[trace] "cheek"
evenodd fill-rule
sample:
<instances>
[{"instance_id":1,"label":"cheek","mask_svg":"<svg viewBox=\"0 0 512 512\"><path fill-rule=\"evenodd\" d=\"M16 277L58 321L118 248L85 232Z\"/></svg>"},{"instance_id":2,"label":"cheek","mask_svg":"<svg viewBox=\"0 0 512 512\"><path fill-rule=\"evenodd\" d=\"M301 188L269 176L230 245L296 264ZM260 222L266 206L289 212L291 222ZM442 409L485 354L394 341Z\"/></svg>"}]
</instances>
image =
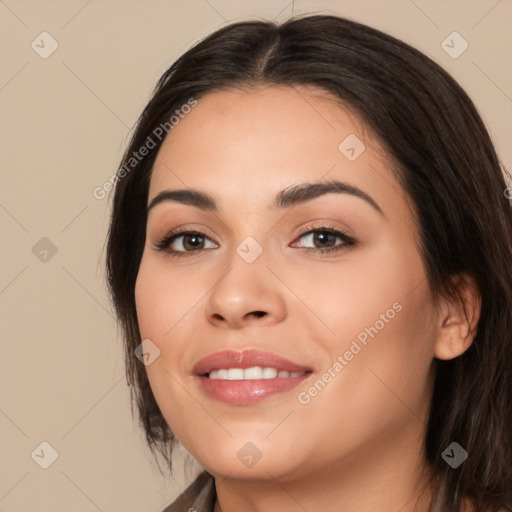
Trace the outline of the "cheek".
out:
<instances>
[{"instance_id":1,"label":"cheek","mask_svg":"<svg viewBox=\"0 0 512 512\"><path fill-rule=\"evenodd\" d=\"M325 340L332 340L331 346L340 349L339 343L352 338L376 325L378 331L387 330L390 324L399 324L405 315L398 314L397 310L408 309L411 315L417 315L417 309L424 308L429 296L421 293L425 292L425 274L420 257L412 251L400 251L390 244L381 244L375 247L367 248L362 251L349 253L341 260L331 263L313 263L308 270L299 269L293 278L298 296L317 316L331 330L332 338L325 329ZM418 293L414 291L418 286L424 286Z\"/></svg>"},{"instance_id":2,"label":"cheek","mask_svg":"<svg viewBox=\"0 0 512 512\"><path fill-rule=\"evenodd\" d=\"M187 350L191 345L187 342L194 331L193 309L201 297L193 273L171 271L167 265L143 257L135 286L135 300L141 339L150 339L160 350L159 356L149 365L145 367L150 385L163 416L178 438L187 440L190 435L200 435L195 425L192 429L188 422L183 421L190 413L191 402L190 397L176 378L182 366L181 362L187 357Z\"/></svg>"},{"instance_id":3,"label":"cheek","mask_svg":"<svg viewBox=\"0 0 512 512\"><path fill-rule=\"evenodd\" d=\"M355 293L348 307L339 314L334 330L337 336L326 347L330 355L331 364L341 359L343 366L331 390L332 394L321 408L336 400L336 396L344 396L345 410L361 413L361 419L368 417L377 420L408 417L412 411L419 415L429 399L429 376L433 359L435 336L435 327L433 323L429 289L424 283L412 293L406 293L407 288L396 287L396 280L394 290L371 296Z\"/></svg>"},{"instance_id":4,"label":"cheek","mask_svg":"<svg viewBox=\"0 0 512 512\"><path fill-rule=\"evenodd\" d=\"M316 400L320 409L331 406L343 395L346 407L354 411L361 410L364 416L374 410L389 410L393 404L401 408L400 398L413 407L422 408L426 396L426 387L433 356L435 337L435 329L431 294L420 257L414 254L389 250L378 252L379 258L372 261L363 261L352 256L339 265L327 265L323 268L317 266L313 279L302 276L297 284L303 290L301 298L317 316L310 321L319 325L317 331L324 355L324 371L331 370L336 376L326 387L330 388L320 400ZM341 355L343 368L332 368ZM322 326L318 319L322 320L331 332Z\"/></svg>"},{"instance_id":5,"label":"cheek","mask_svg":"<svg viewBox=\"0 0 512 512\"><path fill-rule=\"evenodd\" d=\"M428 289L422 288L407 297L401 296L400 304L389 302L395 295L381 297L381 302L374 297L356 305L357 298L339 314L339 321L334 327L336 337L323 336L324 346L329 355L328 359L319 378L302 389L296 419L303 425L307 424L312 438L323 438L332 440L318 456L318 460L329 459L335 453L356 450L377 450L385 438L393 442L410 426L415 429L421 421L425 423L431 396L431 373L433 333L425 307L429 298ZM379 317L381 313L385 315L382 321Z\"/></svg>"},{"instance_id":6,"label":"cheek","mask_svg":"<svg viewBox=\"0 0 512 512\"><path fill-rule=\"evenodd\" d=\"M192 310L197 305L205 291L200 284L201 279L197 274L187 271L171 270L170 266L153 260L143 258L137 278L135 289L135 300L140 331L142 336L162 342L166 339L172 339L172 330L179 324L181 328L186 328L187 323L191 321L189 317Z\"/></svg>"}]
</instances>

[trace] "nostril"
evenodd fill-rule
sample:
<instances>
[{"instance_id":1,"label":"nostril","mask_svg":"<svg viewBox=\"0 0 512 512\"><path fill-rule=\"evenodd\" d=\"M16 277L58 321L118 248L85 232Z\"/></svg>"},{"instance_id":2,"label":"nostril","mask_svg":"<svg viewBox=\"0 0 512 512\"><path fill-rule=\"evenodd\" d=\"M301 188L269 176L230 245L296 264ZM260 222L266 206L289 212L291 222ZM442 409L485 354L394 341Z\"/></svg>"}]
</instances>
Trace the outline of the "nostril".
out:
<instances>
[{"instance_id":1,"label":"nostril","mask_svg":"<svg viewBox=\"0 0 512 512\"><path fill-rule=\"evenodd\" d=\"M264 311L253 311L244 315L244 318L248 318L253 317L260 318L268 315L268 313ZM218 313L212 313L212 318L219 321L228 321L229 315L228 316L224 316Z\"/></svg>"}]
</instances>

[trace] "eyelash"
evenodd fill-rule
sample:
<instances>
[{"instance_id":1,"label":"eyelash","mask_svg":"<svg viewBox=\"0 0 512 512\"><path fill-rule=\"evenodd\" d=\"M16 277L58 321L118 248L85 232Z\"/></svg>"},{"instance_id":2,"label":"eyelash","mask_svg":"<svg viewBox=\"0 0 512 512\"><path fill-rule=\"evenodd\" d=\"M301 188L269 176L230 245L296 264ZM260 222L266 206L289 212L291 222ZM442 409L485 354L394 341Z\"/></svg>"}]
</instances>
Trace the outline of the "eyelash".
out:
<instances>
[{"instance_id":1,"label":"eyelash","mask_svg":"<svg viewBox=\"0 0 512 512\"><path fill-rule=\"evenodd\" d=\"M352 247L356 245L357 241L345 233L345 232L334 226L328 225L321 225L313 228L309 226L302 229L296 239L299 240L307 235L320 232L332 234L343 240L341 244L326 248L320 248L302 247L302 249L309 253L318 253L325 254L338 251L348 247ZM197 235L205 238L209 238L203 233L196 230L177 230L169 233L154 245L156 251L164 251L177 239L185 235ZM168 254L173 257L177 257L188 256L208 249L199 249L192 251L168 251Z\"/></svg>"}]
</instances>

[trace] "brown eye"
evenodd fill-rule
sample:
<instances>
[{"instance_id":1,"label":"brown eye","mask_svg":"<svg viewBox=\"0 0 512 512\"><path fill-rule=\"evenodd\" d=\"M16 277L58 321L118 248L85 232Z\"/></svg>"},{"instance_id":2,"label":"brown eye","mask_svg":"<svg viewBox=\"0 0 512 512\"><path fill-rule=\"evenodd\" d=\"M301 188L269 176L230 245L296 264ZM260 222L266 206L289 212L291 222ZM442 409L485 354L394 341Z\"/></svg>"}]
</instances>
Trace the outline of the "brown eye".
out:
<instances>
[{"instance_id":1,"label":"brown eye","mask_svg":"<svg viewBox=\"0 0 512 512\"><path fill-rule=\"evenodd\" d=\"M187 250L201 249L204 244L204 239L201 235L195 234L188 234L178 238L183 238L181 244L184 249Z\"/></svg>"},{"instance_id":2,"label":"brown eye","mask_svg":"<svg viewBox=\"0 0 512 512\"><path fill-rule=\"evenodd\" d=\"M298 240L301 241L299 246L309 251L324 253L341 250L341 249L355 245L355 240L339 230L332 228L319 228L315 229L311 229L300 236Z\"/></svg>"},{"instance_id":3,"label":"brown eye","mask_svg":"<svg viewBox=\"0 0 512 512\"><path fill-rule=\"evenodd\" d=\"M313 234L313 243L318 247L331 247L335 245L337 237L333 234L329 232L325 231L319 231Z\"/></svg>"},{"instance_id":4,"label":"brown eye","mask_svg":"<svg viewBox=\"0 0 512 512\"><path fill-rule=\"evenodd\" d=\"M187 232L171 233L155 245L156 249L161 251L165 250L171 254L176 254L181 255L185 253L197 252L206 249L215 248L216 244L209 239L206 235L200 232L192 231L185 231Z\"/></svg>"}]
</instances>

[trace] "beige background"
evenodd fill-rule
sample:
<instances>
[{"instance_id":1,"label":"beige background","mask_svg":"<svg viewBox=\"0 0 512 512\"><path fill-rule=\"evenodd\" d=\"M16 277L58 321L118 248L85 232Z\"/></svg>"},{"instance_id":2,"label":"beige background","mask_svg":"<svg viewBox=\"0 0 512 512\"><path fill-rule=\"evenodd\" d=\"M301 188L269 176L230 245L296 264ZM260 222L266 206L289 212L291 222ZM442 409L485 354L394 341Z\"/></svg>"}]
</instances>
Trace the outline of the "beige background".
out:
<instances>
[{"instance_id":1,"label":"beige background","mask_svg":"<svg viewBox=\"0 0 512 512\"><path fill-rule=\"evenodd\" d=\"M486 120L504 164L510 169L512 150L510 142L512 105L512 0L289 1L170 0L130 1L111 0L53 1L0 0L0 47L2 51L0 86L1 167L0 216L3 243L0 288L2 343L0 382L0 512L30 512L159 511L188 483L179 464L175 481L164 479L157 470L131 417L120 342L104 286L103 248L109 213L107 199L97 201L91 191L105 182L116 169L130 130L161 73L196 40L233 20L261 17L282 21L294 13L317 12L338 13L380 28L419 48L444 66L467 90ZM442 49L441 42L455 30L470 44L468 50L455 60ZM58 452L58 459L47 469L42 469L30 455L45 440ZM30 46L44 30L60 45L52 55L43 60ZM46 253L48 241L38 242L46 236L58 251Z\"/></svg>"}]
</instances>

